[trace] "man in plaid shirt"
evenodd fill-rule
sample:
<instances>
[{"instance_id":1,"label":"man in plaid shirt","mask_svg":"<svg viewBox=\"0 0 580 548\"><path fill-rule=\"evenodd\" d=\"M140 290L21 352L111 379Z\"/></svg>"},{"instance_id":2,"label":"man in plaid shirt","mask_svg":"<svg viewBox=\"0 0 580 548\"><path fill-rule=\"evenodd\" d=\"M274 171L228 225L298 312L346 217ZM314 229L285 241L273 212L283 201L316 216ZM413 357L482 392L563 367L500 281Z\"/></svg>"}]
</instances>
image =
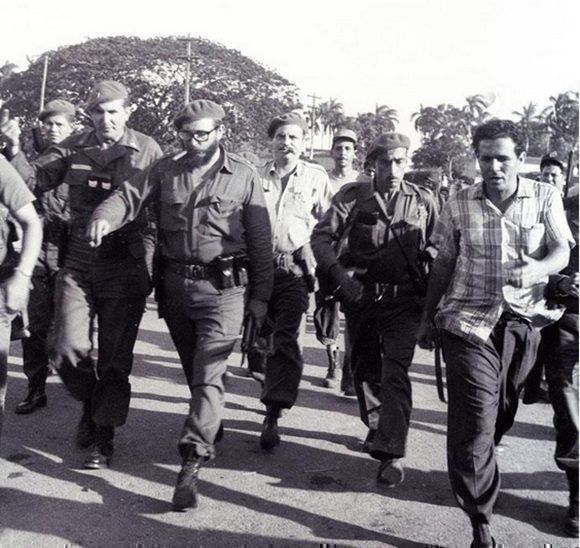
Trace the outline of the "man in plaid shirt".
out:
<instances>
[{"instance_id":1,"label":"man in plaid shirt","mask_svg":"<svg viewBox=\"0 0 580 548\"><path fill-rule=\"evenodd\" d=\"M547 309L544 294L549 275L557 273L567 265L573 239L568 226L559 193L554 187L517 176L525 158L524 141L515 124L505 120L491 120L476 129L473 139L473 147L480 166L483 182L460 191L445 205L431 238L439 252L433 266L418 341L421 347L430 349L435 324L440 331L446 360L449 398L447 444L449 474L453 491L460 506L470 517L473 529L473 548L491 547L496 545L491 533L490 519L501 481L495 457L495 447L514 422L520 392L526 377L533 365L540 337L539 329L558 319L564 311Z\"/></svg>"}]
</instances>

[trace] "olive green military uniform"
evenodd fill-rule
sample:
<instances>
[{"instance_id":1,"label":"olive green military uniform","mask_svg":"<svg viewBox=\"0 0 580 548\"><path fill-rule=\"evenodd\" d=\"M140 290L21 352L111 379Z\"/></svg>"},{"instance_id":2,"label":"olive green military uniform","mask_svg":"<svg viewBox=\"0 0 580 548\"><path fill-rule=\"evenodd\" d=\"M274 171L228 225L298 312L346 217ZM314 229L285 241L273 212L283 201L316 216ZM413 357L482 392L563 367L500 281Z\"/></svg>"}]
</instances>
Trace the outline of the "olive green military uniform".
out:
<instances>
[{"instance_id":1,"label":"olive green military uniform","mask_svg":"<svg viewBox=\"0 0 580 548\"><path fill-rule=\"evenodd\" d=\"M158 211L162 282L159 306L178 352L192 394L190 408L179 443L180 453L184 459L196 457L211 458L215 455L214 444L220 425L224 401L223 375L226 369L226 362L240 333L244 309L245 280L236 260L245 255L249 281L248 298L268 301L272 285L272 249L270 225L262 190L256 171L249 163L222 149L219 160L200 175L200 170L189 166L186 152L163 158L148 172L138 176L98 207L92 220L107 219L113 231L129 223L139 215L145 203L151 202ZM231 281L224 275L223 264L230 269Z\"/></svg>"},{"instance_id":2,"label":"olive green military uniform","mask_svg":"<svg viewBox=\"0 0 580 548\"><path fill-rule=\"evenodd\" d=\"M161 154L160 146L151 138L127 127L120 141L103 150L93 131L72 136L50 148L34 162L37 188L45 192L62 184L68 185L71 216L71 226L63 267L57 275L54 335L50 351L55 366L71 394L81 401L90 402L95 423L108 429L125 423L130 397L129 377L133 360L133 349L146 298L152 288L145 260L144 233L147 221L141 216L123 230L109 237L98 250L91 248L85 234L87 224L94 209L125 181L149 167ZM96 314L98 322L98 360L96 370L90 357L92 321Z\"/></svg>"},{"instance_id":3,"label":"olive green military uniform","mask_svg":"<svg viewBox=\"0 0 580 548\"><path fill-rule=\"evenodd\" d=\"M340 260L344 266L362 268L364 273L356 276L365 285L362 300L355 304L343 303L348 332L352 343L351 360L362 419L369 429L377 431L370 454L379 460L404 457L412 404L408 370L412 360L420 314L419 287L409 265L416 267L436 219L436 206L431 193L403 180L400 187L388 202L368 183L354 183L346 185L334 196L331 207L314 230L311 241L313 251L322 274L328 276L330 270L338 261L333 245L349 229L347 251Z\"/></svg>"}]
</instances>

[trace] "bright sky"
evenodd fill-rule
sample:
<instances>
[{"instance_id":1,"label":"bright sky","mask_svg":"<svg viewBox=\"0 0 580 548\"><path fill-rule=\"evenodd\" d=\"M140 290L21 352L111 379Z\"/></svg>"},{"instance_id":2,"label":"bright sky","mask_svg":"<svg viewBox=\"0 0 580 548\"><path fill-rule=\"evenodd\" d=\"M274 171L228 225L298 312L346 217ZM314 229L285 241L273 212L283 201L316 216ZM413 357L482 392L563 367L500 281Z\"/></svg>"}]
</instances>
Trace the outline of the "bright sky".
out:
<instances>
[{"instance_id":1,"label":"bright sky","mask_svg":"<svg viewBox=\"0 0 580 548\"><path fill-rule=\"evenodd\" d=\"M421 105L435 105L442 102L461 104L466 96L482 92L496 99L491 111L498 116L507 116L531 101L546 107L550 95L579 88L578 47L580 3L575 0L358 0L294 0L287 2L248 0L161 0L104 0L87 3L70 0L51 2L27 0L12 1L0 0L0 64L9 59L25 68L26 58L57 47L81 42L88 37L131 35L143 37L178 35L200 36L238 50L278 72L299 86L304 102L313 91L324 100L333 97L341 101L348 115L374 110L375 104L386 104L399 111L401 132L411 130L410 116Z\"/></svg>"}]
</instances>

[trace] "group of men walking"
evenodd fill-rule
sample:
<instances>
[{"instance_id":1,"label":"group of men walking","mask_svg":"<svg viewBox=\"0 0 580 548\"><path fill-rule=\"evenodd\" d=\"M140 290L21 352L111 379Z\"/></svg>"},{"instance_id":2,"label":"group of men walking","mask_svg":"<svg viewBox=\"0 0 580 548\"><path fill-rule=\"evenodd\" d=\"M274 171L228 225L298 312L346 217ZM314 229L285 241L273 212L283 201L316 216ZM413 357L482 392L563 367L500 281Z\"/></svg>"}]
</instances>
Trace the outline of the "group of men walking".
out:
<instances>
[{"instance_id":1,"label":"group of men walking","mask_svg":"<svg viewBox=\"0 0 580 548\"><path fill-rule=\"evenodd\" d=\"M281 444L279 417L296 403L304 363L299 339L311 293L317 285L326 292L317 299L319 307L339 303L346 318L346 345L341 390L357 395L362 419L368 429L365 449L379 462L377 483L390 489L404 481L404 463L412 406L409 372L416 342L430 349L436 323L443 342L449 388L448 461L452 490L473 524L473 547L495 546L489 522L500 484L494 449L514 421L519 394L536 354L540 328L558 320L552 390L559 395L557 460L570 481L569 531L577 534L578 480L577 361L571 350L577 343L578 262L567 265L573 239L557 188L517 175L526 155L519 132L511 121L493 120L476 129L473 142L483 181L459 192L443 206L432 191L405 181L410 140L395 132L381 134L366 153L370 176L352 169L358 136L346 127L336 132L331 150L336 165L330 176L318 165L302 160L308 129L300 114L288 113L273 118L267 132L272 144L272 161L258 168L223 147L225 110L213 101L195 100L183 108L173 120L180 151L164 154L154 140L126 126L132 109L127 88L118 82L102 81L92 89L85 107L94 128L64 136L75 108L61 99L50 103L40 117L46 128L47 148L31 161L20 151L20 130L15 120L1 126L6 156L27 184L1 159L0 199L24 230L21 256L7 267L0 326L2 371L5 377L10 317L26 305L29 278L33 280L30 310L32 337L25 344L23 357L30 390L15 412L28 413L47 404L44 384L50 363L82 407L76 443L90 449L83 466L96 469L111 465L115 429L125 423L130 403L133 351L146 298L153 287L191 392L190 408L178 443L182 462L173 497L173 509L181 511L197 506L197 485L201 464L216 455L216 443L223 437L224 375L245 315L251 317L260 338L271 340L269 347L254 345L248 351L249 370L261 383L265 414L259 444L267 452ZM324 339L330 361L325 386L335 386L338 364L335 339ZM42 242L29 188L36 193L45 228L41 258L33 267ZM545 295L551 286L563 306L548 307ZM98 344L95 361L92 336L96 319Z\"/></svg>"}]
</instances>

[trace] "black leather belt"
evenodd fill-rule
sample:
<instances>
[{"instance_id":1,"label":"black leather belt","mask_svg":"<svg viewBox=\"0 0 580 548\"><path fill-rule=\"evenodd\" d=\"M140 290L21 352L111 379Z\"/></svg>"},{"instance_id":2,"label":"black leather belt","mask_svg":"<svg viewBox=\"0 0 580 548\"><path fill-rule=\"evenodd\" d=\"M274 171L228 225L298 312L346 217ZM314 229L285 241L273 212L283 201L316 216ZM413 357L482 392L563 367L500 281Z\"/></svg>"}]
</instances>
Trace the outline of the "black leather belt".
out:
<instances>
[{"instance_id":1,"label":"black leather belt","mask_svg":"<svg viewBox=\"0 0 580 548\"><path fill-rule=\"evenodd\" d=\"M167 268L169 271L189 279L208 279L217 276L217 270L214 265L202 264L190 264L180 263L175 261L167 260Z\"/></svg>"},{"instance_id":2,"label":"black leather belt","mask_svg":"<svg viewBox=\"0 0 580 548\"><path fill-rule=\"evenodd\" d=\"M415 295L416 293L415 289L412 283L395 284L383 283L365 283L365 289L369 292L378 300L385 298L395 298Z\"/></svg>"}]
</instances>

